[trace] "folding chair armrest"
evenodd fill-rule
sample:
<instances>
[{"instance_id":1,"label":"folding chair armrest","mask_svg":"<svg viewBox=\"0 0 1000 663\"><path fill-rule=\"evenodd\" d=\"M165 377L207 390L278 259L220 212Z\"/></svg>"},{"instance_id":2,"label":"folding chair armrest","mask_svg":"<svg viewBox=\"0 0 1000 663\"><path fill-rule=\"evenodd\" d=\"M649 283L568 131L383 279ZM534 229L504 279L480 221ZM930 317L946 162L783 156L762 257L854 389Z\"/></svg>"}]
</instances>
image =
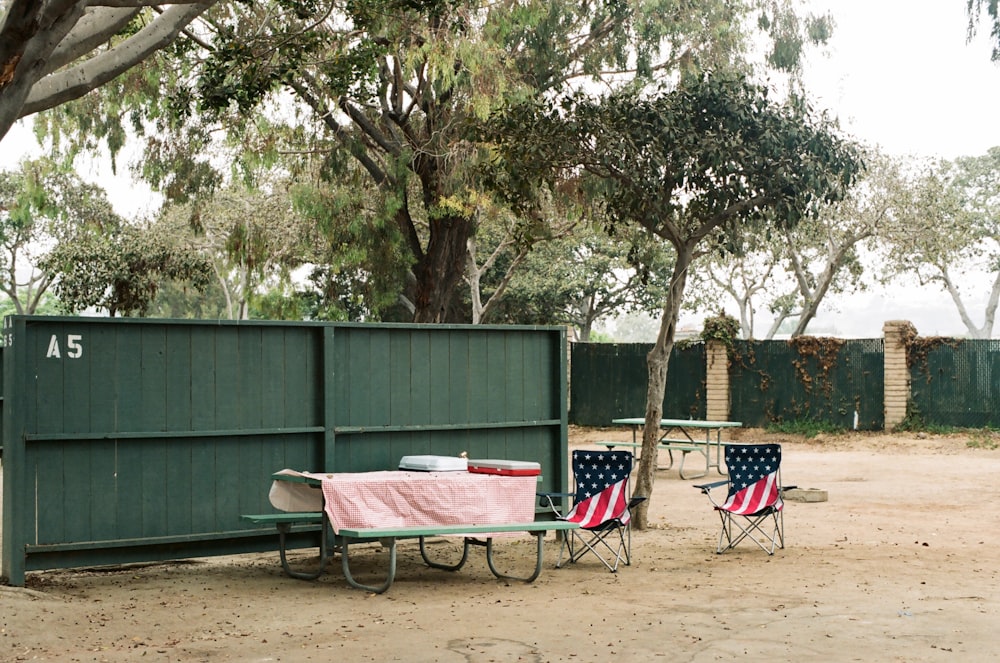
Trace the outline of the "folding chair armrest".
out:
<instances>
[{"instance_id":1,"label":"folding chair armrest","mask_svg":"<svg viewBox=\"0 0 1000 663\"><path fill-rule=\"evenodd\" d=\"M558 492L539 492L535 494L539 499L539 503L541 507L550 509L557 517L563 517L556 505L555 501L574 497L574 493Z\"/></svg>"},{"instance_id":2,"label":"folding chair armrest","mask_svg":"<svg viewBox=\"0 0 1000 663\"><path fill-rule=\"evenodd\" d=\"M694 485L695 488L706 494L710 491L716 488L727 485L729 484L729 480L723 480L721 481L713 482L708 484Z\"/></svg>"},{"instance_id":3,"label":"folding chair armrest","mask_svg":"<svg viewBox=\"0 0 1000 663\"><path fill-rule=\"evenodd\" d=\"M645 496L632 496L629 501L626 509L631 510L646 500L648 498Z\"/></svg>"}]
</instances>

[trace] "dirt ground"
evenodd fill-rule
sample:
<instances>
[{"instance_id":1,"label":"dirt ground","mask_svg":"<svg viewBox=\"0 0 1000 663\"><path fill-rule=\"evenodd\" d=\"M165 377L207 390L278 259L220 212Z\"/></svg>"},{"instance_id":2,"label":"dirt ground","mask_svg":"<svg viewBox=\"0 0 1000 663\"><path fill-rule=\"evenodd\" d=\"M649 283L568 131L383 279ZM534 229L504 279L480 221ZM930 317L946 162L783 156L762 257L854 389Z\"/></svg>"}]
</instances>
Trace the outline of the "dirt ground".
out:
<instances>
[{"instance_id":1,"label":"dirt ground","mask_svg":"<svg viewBox=\"0 0 1000 663\"><path fill-rule=\"evenodd\" d=\"M439 661L443 662L660 660L667 661L959 661L995 660L1000 654L1000 538L996 505L1000 503L1000 452L993 440L979 435L915 436L854 434L803 441L784 436L783 482L828 491L826 503L788 502L785 514L786 546L772 557L750 546L716 556L717 519L704 496L673 470L659 470L650 511L654 527L633 534L633 564L612 575L594 560L554 570L559 545L548 540L543 575L532 584L496 580L477 547L465 568L454 574L423 567L414 544L402 544L396 583L385 595L371 595L345 585L336 558L321 580L308 582L283 577L275 553L103 569L30 573L26 588L0 587L0 661ZM534 551L531 538L498 543L498 566L529 568ZM374 581L386 553L375 545L361 549L354 571ZM628 438L622 431L572 430L571 445L579 448L599 439ZM756 430L738 431L740 441L775 439ZM448 554L453 543L437 543L436 553ZM293 559L307 563L312 553L301 551Z\"/></svg>"}]
</instances>

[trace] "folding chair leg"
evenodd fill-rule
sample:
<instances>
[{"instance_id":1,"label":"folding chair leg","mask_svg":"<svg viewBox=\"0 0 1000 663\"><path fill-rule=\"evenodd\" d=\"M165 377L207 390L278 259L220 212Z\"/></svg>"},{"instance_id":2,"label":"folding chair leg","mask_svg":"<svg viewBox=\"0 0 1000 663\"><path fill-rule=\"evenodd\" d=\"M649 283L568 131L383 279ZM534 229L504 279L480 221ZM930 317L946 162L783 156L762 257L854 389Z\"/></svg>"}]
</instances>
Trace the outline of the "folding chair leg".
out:
<instances>
[{"instance_id":1,"label":"folding chair leg","mask_svg":"<svg viewBox=\"0 0 1000 663\"><path fill-rule=\"evenodd\" d=\"M570 552L569 563L575 563L590 551L604 564L607 569L613 573L617 572L619 566L623 561L626 566L630 566L630 528L625 527L601 532L593 532L589 540L577 532L571 532L574 541L578 541L579 547L571 542L568 547ZM601 553L605 551L614 559L612 565ZM608 540L613 535L617 537L618 549L611 544L617 539Z\"/></svg>"},{"instance_id":2,"label":"folding chair leg","mask_svg":"<svg viewBox=\"0 0 1000 663\"><path fill-rule=\"evenodd\" d=\"M733 548L745 539L751 540L767 554L772 555L776 548L784 548L783 531L783 511L777 511L754 517L746 517L747 523L745 527L734 515L719 511L722 524L717 551L717 555ZM770 534L766 531L765 526L769 527L773 522L773 529ZM734 536L734 527L738 531ZM769 548L766 543L770 544Z\"/></svg>"}]
</instances>

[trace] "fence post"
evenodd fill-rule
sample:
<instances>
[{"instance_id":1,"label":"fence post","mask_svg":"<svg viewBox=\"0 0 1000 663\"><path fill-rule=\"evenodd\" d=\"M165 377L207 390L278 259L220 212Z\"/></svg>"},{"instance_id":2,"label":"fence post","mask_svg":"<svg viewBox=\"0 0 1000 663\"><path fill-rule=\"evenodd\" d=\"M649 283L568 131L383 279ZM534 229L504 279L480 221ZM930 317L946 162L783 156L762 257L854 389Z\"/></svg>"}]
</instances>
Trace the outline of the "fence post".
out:
<instances>
[{"instance_id":1,"label":"fence post","mask_svg":"<svg viewBox=\"0 0 1000 663\"><path fill-rule=\"evenodd\" d=\"M913 325L908 321L886 321L883 326L884 338L884 422L885 430L890 430L905 420L910 394L910 373L906 359L906 341L914 332Z\"/></svg>"},{"instance_id":2,"label":"fence post","mask_svg":"<svg viewBox=\"0 0 1000 663\"><path fill-rule=\"evenodd\" d=\"M715 339L706 340L706 418L711 421L727 421L729 416L730 400L728 358L727 347L723 342Z\"/></svg>"}]
</instances>

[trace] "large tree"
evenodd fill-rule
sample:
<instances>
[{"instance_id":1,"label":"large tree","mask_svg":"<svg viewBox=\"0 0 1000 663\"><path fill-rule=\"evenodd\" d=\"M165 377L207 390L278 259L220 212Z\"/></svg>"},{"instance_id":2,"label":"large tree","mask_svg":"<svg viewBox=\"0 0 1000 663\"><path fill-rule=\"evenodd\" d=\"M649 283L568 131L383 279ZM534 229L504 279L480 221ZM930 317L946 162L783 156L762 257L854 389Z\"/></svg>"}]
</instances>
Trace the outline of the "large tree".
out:
<instances>
[{"instance_id":1,"label":"large tree","mask_svg":"<svg viewBox=\"0 0 1000 663\"><path fill-rule=\"evenodd\" d=\"M711 244L738 249L747 234L768 232L769 228L792 227L827 203L841 199L861 168L859 151L838 136L824 118L817 118L800 104L782 106L768 100L767 91L734 76L686 76L676 88L649 92L627 90L597 99L581 95L557 105L528 104L511 107L491 124L489 133L503 158L500 165L518 196L530 198L544 180L585 174L613 223L638 226L669 244L675 252L675 263L663 307L658 338L647 356L648 382L642 452L635 489L638 494L652 495L669 358L690 267ZM636 520L639 528L647 526L646 507L640 507Z\"/></svg>"},{"instance_id":2,"label":"large tree","mask_svg":"<svg viewBox=\"0 0 1000 663\"><path fill-rule=\"evenodd\" d=\"M84 182L53 158L22 161L18 170L0 172L0 292L7 294L17 314L34 314L41 304L57 274L41 268L41 262L48 253L57 247L79 243L89 237L106 235L117 231L124 221L113 211L104 191L95 185Z\"/></svg>"},{"instance_id":3,"label":"large tree","mask_svg":"<svg viewBox=\"0 0 1000 663\"><path fill-rule=\"evenodd\" d=\"M382 217L393 224L411 260L401 299L418 322L461 319L455 308L483 194L475 166L485 147L470 137L469 126L505 100L555 96L587 80L613 85L638 77L673 74L709 66L738 66L758 9L767 18L759 23L781 37L788 47L773 52L771 60L785 62L802 43L796 30L812 30L823 22L803 26L774 18L789 15L787 0L711 0L695 4L685 0L579 1L503 0L494 3L390 0L362 0L345 4L332 0L273 0L253 3L229 3L206 15L202 30L175 62L176 68L161 75L145 73L139 86L161 81L174 86L168 90L153 88L147 95L147 117L177 131L170 138L155 137L156 152L182 167L171 174L172 183L182 183L184 173L199 175L208 159L195 153L208 143L179 144L195 134L202 141L215 126L229 130L234 162L278 156L324 160L324 172L332 178L343 170L346 158L355 160L386 199ZM280 103L287 112L264 119L257 110ZM157 159L148 159L143 166L152 174Z\"/></svg>"},{"instance_id":4,"label":"large tree","mask_svg":"<svg viewBox=\"0 0 1000 663\"><path fill-rule=\"evenodd\" d=\"M948 292L971 338L990 338L993 332L1000 296L1000 147L993 147L984 155L930 163L913 184L912 202L907 213L898 217L887 231L887 265L894 273L915 276L921 285L934 285ZM969 304L969 298L985 298L982 321L977 322Z\"/></svg>"},{"instance_id":5,"label":"large tree","mask_svg":"<svg viewBox=\"0 0 1000 663\"><path fill-rule=\"evenodd\" d=\"M1000 0L967 0L967 14L969 18L968 39L971 40L978 31L979 23L985 13L990 24L990 36L995 40L992 52L992 60L996 62L1000 61Z\"/></svg>"},{"instance_id":6,"label":"large tree","mask_svg":"<svg viewBox=\"0 0 1000 663\"><path fill-rule=\"evenodd\" d=\"M78 98L117 77L174 41L184 28L219 0L1 0L0 5L0 141L18 119Z\"/></svg>"}]
</instances>

